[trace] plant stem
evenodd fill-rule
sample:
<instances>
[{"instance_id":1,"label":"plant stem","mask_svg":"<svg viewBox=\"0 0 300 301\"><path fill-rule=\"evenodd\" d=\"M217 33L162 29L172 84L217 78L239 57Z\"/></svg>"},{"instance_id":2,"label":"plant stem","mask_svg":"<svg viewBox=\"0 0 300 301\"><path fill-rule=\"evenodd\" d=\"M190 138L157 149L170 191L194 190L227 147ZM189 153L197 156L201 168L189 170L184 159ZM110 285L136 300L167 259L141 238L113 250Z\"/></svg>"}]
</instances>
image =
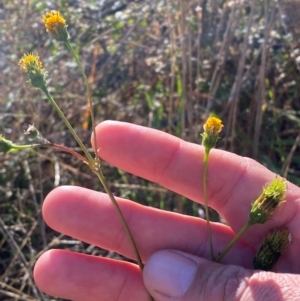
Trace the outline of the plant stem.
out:
<instances>
[{"instance_id":1,"label":"plant stem","mask_svg":"<svg viewBox=\"0 0 300 301\"><path fill-rule=\"evenodd\" d=\"M81 149L84 153L90 165L94 166L94 161L92 157L85 146L84 145L79 137L61 110L55 101L50 94L47 88L45 87L41 88L42 92L43 91L50 102L51 104L57 112L69 130L72 135L79 145Z\"/></svg>"},{"instance_id":2,"label":"plant stem","mask_svg":"<svg viewBox=\"0 0 300 301\"><path fill-rule=\"evenodd\" d=\"M75 151L62 145L61 145L54 143L50 142L45 146L49 146L48 145L64 152L70 153L72 155L76 157L85 163L89 165L89 163L87 159L83 156Z\"/></svg>"},{"instance_id":3,"label":"plant stem","mask_svg":"<svg viewBox=\"0 0 300 301\"><path fill-rule=\"evenodd\" d=\"M136 257L138 265L141 271L143 271L143 264L139 253L135 242L132 234L130 230L122 212L115 198L107 184L103 174L101 170L97 170L99 171L94 171L98 177L105 190L109 197L115 208L127 235L129 239L131 245Z\"/></svg>"},{"instance_id":4,"label":"plant stem","mask_svg":"<svg viewBox=\"0 0 300 301\"><path fill-rule=\"evenodd\" d=\"M205 211L207 223L207 227L208 235L210 250L210 257L213 262L214 260L214 252L213 248L212 235L210 223L209 210L208 204L207 187L207 168L208 164L209 150L208 151L205 147L204 161L203 168L203 191L205 207Z\"/></svg>"},{"instance_id":5,"label":"plant stem","mask_svg":"<svg viewBox=\"0 0 300 301\"><path fill-rule=\"evenodd\" d=\"M77 54L74 50L74 49L68 40L66 40L65 43L66 46L71 53L77 64L83 77L85 85L87 89L87 96L89 104L90 109L90 113L94 139L95 158L96 158L97 165L100 167L100 159L97 153L98 150L97 143L96 135L95 130L96 125L95 124L95 119L92 100L91 94L91 90L89 82L83 67L79 59Z\"/></svg>"},{"instance_id":6,"label":"plant stem","mask_svg":"<svg viewBox=\"0 0 300 301\"><path fill-rule=\"evenodd\" d=\"M13 148L9 151L12 152L22 150L26 150L34 147L41 146L41 144L36 144L22 145L18 145L13 143L12 146Z\"/></svg>"},{"instance_id":7,"label":"plant stem","mask_svg":"<svg viewBox=\"0 0 300 301\"><path fill-rule=\"evenodd\" d=\"M141 272L143 271L144 265L142 262L142 260L136 244L130 229L122 212L115 198L107 184L104 176L101 170L94 170L92 171L96 174L104 188L117 212L122 224L130 243L135 255L136 260ZM154 301L154 300L150 294L148 292L149 301Z\"/></svg>"},{"instance_id":8,"label":"plant stem","mask_svg":"<svg viewBox=\"0 0 300 301\"><path fill-rule=\"evenodd\" d=\"M253 223L249 220L242 228L234 237L228 244L215 260L216 262L220 262L223 257L228 253L231 248L236 242L248 229L252 224Z\"/></svg>"},{"instance_id":9,"label":"plant stem","mask_svg":"<svg viewBox=\"0 0 300 301\"><path fill-rule=\"evenodd\" d=\"M87 95L90 108L90 113L93 132L94 136L94 141L95 157L96 163L93 159L79 138L58 106L49 93L47 89L43 90L47 97L58 113L66 125L85 154L88 162L80 155L78 153L74 154L76 157L81 156L84 160L84 162L90 163L89 166L99 179L115 208L120 219L133 250L139 267L142 273L144 267L137 247L132 234L121 210L115 198L107 184L104 176L100 168L100 159L97 152L98 151L96 135L95 130L95 120L90 87L86 74L80 61L77 54L68 40L64 42L66 46L71 53L75 60L80 70L84 80L85 85L87 89ZM71 153L69 149L62 149L61 146L53 145L55 147L60 148L63 150ZM154 301L151 295L148 292L149 301Z\"/></svg>"}]
</instances>

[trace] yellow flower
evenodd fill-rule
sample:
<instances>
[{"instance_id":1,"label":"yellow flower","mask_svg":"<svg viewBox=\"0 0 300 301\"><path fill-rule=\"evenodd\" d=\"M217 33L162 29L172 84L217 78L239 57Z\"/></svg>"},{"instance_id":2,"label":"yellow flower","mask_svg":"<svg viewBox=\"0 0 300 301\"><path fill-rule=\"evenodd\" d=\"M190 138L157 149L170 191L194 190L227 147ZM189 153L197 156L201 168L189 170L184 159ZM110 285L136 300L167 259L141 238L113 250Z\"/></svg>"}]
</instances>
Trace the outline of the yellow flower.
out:
<instances>
[{"instance_id":1,"label":"yellow flower","mask_svg":"<svg viewBox=\"0 0 300 301\"><path fill-rule=\"evenodd\" d=\"M220 133L223 127L222 121L218 118L214 117L209 117L205 123L203 127L205 132L209 133L213 133L216 134Z\"/></svg>"},{"instance_id":2,"label":"yellow flower","mask_svg":"<svg viewBox=\"0 0 300 301\"><path fill-rule=\"evenodd\" d=\"M46 73L43 68L42 62L40 60L38 54L29 53L28 54L24 54L22 58L20 59L19 64L20 68L27 74L28 80L34 87L39 88L44 88L46 83Z\"/></svg>"},{"instance_id":3,"label":"yellow flower","mask_svg":"<svg viewBox=\"0 0 300 301\"><path fill-rule=\"evenodd\" d=\"M50 11L52 12L47 12L43 17L43 21L45 25L47 31L51 34L57 39L61 41L66 41L69 39L69 35L67 31L67 29L66 20L60 15L59 11Z\"/></svg>"},{"instance_id":4,"label":"yellow flower","mask_svg":"<svg viewBox=\"0 0 300 301\"><path fill-rule=\"evenodd\" d=\"M29 70L34 68L37 69L42 69L43 67L42 63L40 60L38 55L31 53L30 53L23 55L24 56L20 59L19 64L21 69L27 72Z\"/></svg>"},{"instance_id":5,"label":"yellow flower","mask_svg":"<svg viewBox=\"0 0 300 301\"><path fill-rule=\"evenodd\" d=\"M221 131L223 127L222 121L218 118L214 117L209 117L205 123L203 127L204 128L204 132L202 135L203 138L202 143L206 150L206 152L208 152L217 145L216 144L216 143L219 138L219 134Z\"/></svg>"}]
</instances>

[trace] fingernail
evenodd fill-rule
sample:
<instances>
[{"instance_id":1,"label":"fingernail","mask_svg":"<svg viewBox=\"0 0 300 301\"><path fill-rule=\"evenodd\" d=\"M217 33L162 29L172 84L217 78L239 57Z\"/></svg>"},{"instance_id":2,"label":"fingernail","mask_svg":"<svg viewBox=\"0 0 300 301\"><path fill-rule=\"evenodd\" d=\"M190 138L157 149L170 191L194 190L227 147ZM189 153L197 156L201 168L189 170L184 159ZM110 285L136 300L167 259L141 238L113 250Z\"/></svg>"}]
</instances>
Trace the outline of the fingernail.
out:
<instances>
[{"instance_id":1,"label":"fingernail","mask_svg":"<svg viewBox=\"0 0 300 301\"><path fill-rule=\"evenodd\" d=\"M197 269L197 263L191 259L186 257L181 253L173 251L161 251L154 254L147 262L145 266L144 273L144 277L145 283L149 290L163 295L172 298L178 298L185 294L193 280Z\"/></svg>"}]
</instances>

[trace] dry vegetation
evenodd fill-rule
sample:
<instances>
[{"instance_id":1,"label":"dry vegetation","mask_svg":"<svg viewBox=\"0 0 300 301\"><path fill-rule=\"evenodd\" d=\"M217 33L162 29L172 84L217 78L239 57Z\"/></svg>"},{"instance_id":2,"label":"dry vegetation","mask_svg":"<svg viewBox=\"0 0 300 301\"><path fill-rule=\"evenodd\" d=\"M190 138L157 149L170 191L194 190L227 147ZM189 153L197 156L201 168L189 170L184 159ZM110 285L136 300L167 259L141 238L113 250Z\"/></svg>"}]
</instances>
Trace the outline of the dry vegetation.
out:
<instances>
[{"instance_id":1,"label":"dry vegetation","mask_svg":"<svg viewBox=\"0 0 300 301\"><path fill-rule=\"evenodd\" d=\"M0 96L1 106L0 131L6 138L19 143L25 143L23 131L30 124L34 123L48 140L70 146L77 147L57 115L39 92L27 84L18 67L18 61L24 52L38 52L49 75L49 86L54 97L86 144L90 145L90 126L83 82L71 57L64 47L46 35L40 16L47 10L58 9L67 19L72 40L84 64L92 86L97 122L107 119L122 120L160 129L192 142L199 143L203 122L210 112L216 114L224 121L225 129L219 147L246 156L253 157L272 170L299 184L299 152L297 146L300 139L299 122L299 80L300 54L299 41L299 22L300 0L292 0L279 3L273 0L256 1L244 0L237 1L205 0L126 0L118 2L110 0L99 1L71 0L50 1L22 0L1 0L0 5ZM6 155L1 154L0 193L0 300L54 300L38 291L32 277L32 269L36 260L41 253L50 248L66 248L77 251L104 256L118 256L112 253L56 233L44 224L40 212L44 196L57 185L69 184L101 189L86 167L69 155L45 149ZM195 215L199 213L195 204L160 187L104 164L104 173L107 177L114 193L151 206Z\"/></svg>"}]
</instances>

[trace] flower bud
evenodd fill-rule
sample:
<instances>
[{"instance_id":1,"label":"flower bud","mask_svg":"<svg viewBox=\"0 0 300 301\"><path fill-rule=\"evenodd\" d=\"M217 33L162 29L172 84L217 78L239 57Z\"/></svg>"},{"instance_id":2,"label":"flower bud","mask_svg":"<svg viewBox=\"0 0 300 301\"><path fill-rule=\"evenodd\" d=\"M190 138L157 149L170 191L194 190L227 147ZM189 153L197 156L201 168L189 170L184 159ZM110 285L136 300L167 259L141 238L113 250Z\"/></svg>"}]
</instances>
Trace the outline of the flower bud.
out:
<instances>
[{"instance_id":1,"label":"flower bud","mask_svg":"<svg viewBox=\"0 0 300 301\"><path fill-rule=\"evenodd\" d=\"M262 194L258 198L258 199L251 204L250 219L250 224L262 224L269 220L272 216L275 210L285 201L286 191L287 185L285 180L281 178L277 177L268 185L264 188Z\"/></svg>"},{"instance_id":2,"label":"flower bud","mask_svg":"<svg viewBox=\"0 0 300 301\"><path fill-rule=\"evenodd\" d=\"M42 63L40 60L38 55L32 53L28 53L23 55L19 62L20 67L26 74L28 78L28 82L32 84L33 86L37 88L44 89L46 85L46 73L43 68Z\"/></svg>"},{"instance_id":3,"label":"flower bud","mask_svg":"<svg viewBox=\"0 0 300 301\"><path fill-rule=\"evenodd\" d=\"M219 138L219 134L221 131L223 127L222 121L219 119L215 117L209 117L205 123L203 127L204 128L204 132L202 135L202 144L205 148L208 151L216 146L216 143Z\"/></svg>"}]
</instances>

